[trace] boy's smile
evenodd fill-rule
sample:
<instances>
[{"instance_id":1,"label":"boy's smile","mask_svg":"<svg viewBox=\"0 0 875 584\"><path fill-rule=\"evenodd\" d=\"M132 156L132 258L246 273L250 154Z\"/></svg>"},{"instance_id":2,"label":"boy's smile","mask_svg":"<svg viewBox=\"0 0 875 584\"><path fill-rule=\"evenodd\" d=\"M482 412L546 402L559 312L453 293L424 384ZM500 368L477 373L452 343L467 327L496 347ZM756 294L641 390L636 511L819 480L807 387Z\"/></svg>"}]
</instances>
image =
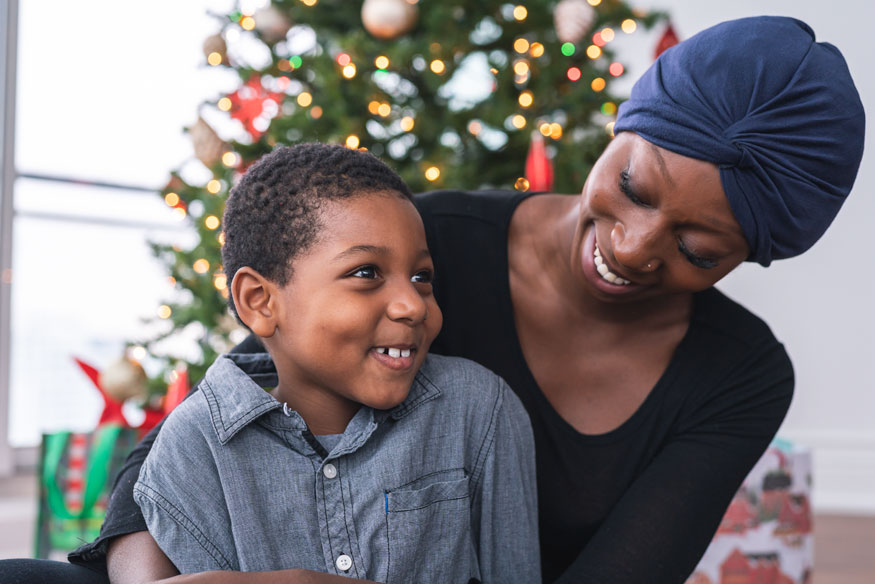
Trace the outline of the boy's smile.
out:
<instances>
[{"instance_id":1,"label":"boy's smile","mask_svg":"<svg viewBox=\"0 0 875 584\"><path fill-rule=\"evenodd\" d=\"M320 230L315 243L292 262L292 277L286 286L273 286L268 306L275 329L264 341L275 362L280 380L272 395L298 412L315 434L340 433L362 404L378 409L389 409L399 404L407 397L411 385L443 320L432 293L433 264L428 251L421 219L410 201L393 192L359 194L341 201L325 201L319 212Z\"/></svg>"}]
</instances>

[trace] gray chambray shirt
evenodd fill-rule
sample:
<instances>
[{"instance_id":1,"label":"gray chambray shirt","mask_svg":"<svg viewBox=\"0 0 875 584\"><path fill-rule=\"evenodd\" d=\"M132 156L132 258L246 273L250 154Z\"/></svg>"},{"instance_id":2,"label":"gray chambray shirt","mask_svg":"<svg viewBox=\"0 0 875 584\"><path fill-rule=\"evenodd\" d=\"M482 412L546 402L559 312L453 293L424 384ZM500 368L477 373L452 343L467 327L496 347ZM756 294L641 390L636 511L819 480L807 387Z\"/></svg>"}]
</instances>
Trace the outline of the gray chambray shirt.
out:
<instances>
[{"instance_id":1,"label":"gray chambray shirt","mask_svg":"<svg viewBox=\"0 0 875 584\"><path fill-rule=\"evenodd\" d=\"M140 473L134 494L155 540L182 573L216 570L262 571L302 568L380 582L403 583L538 583L540 578L533 437L529 420L518 398L498 376L471 361L429 354L405 401L389 411L361 407L331 451L327 453L297 413L286 409L261 387L276 386L276 374L268 354L221 356L209 369L199 390L169 415Z\"/></svg>"}]
</instances>

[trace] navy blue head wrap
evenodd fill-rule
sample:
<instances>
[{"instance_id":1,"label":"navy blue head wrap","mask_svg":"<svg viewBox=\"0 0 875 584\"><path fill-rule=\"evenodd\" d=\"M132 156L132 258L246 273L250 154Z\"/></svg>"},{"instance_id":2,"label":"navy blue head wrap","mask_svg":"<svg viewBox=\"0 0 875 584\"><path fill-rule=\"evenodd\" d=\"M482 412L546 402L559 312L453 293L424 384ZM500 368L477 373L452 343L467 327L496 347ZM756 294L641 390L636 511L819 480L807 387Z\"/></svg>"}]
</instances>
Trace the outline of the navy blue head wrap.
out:
<instances>
[{"instance_id":1,"label":"navy blue head wrap","mask_svg":"<svg viewBox=\"0 0 875 584\"><path fill-rule=\"evenodd\" d=\"M752 17L722 23L701 32L663 53L633 87L630 99L621 105L614 132L631 131L656 145L682 155L715 163L719 168L723 188L752 251L748 259L767 266L772 260L796 256L812 246L831 223L852 187L862 156L864 137L864 110L842 54L832 44L815 42L813 30L802 21L781 17Z\"/></svg>"}]
</instances>

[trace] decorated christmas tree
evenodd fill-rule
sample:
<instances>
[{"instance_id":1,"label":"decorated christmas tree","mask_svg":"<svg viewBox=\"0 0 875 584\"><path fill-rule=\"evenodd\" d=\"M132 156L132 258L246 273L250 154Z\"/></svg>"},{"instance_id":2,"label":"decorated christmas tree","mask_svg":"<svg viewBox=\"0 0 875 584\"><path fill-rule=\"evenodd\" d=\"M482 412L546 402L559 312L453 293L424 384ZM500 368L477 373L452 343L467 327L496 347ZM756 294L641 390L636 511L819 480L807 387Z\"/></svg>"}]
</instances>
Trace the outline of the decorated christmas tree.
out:
<instances>
[{"instance_id":1,"label":"decorated christmas tree","mask_svg":"<svg viewBox=\"0 0 875 584\"><path fill-rule=\"evenodd\" d=\"M520 5L501 1L425 0L258 0L239 3L234 12L216 16L220 30L204 42L205 66L223 68L240 78L237 89L202 106L202 116L189 130L206 180L194 180L177 170L161 195L196 230L195 244L186 247L154 244L154 252L167 265L178 294L159 309L161 332L138 349L164 368L151 382L152 392L162 392L182 361L188 366L188 377L197 381L214 358L238 341L242 333L225 308L229 282L221 266L222 212L228 192L249 164L278 145L312 141L339 143L373 152L397 170L415 192L443 188L473 189L487 187L578 192L595 159L609 140L618 100L610 91L611 81L625 73L611 49L614 37L656 24L664 15L642 13L617 0L528 0ZM182 359L175 357L167 339L192 330L197 349ZM213 128L217 115L233 121L234 136L222 138Z\"/></svg>"}]
</instances>

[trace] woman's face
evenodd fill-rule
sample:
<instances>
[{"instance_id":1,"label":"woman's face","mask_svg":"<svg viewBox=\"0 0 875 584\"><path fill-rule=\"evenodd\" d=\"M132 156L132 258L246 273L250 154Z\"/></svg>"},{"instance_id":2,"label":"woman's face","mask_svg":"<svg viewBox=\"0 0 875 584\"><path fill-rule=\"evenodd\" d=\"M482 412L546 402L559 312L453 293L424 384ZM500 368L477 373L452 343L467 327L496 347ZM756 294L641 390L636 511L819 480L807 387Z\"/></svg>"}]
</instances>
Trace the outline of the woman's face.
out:
<instances>
[{"instance_id":1,"label":"woman's face","mask_svg":"<svg viewBox=\"0 0 875 584\"><path fill-rule=\"evenodd\" d=\"M662 295L701 291L711 286L742 262L749 254L748 244L724 194L717 167L713 164L679 155L653 145L634 133L622 132L614 139L596 163L584 186L580 202L580 214L575 236L573 267L580 266L586 286L597 298L608 301L633 301Z\"/></svg>"}]
</instances>

